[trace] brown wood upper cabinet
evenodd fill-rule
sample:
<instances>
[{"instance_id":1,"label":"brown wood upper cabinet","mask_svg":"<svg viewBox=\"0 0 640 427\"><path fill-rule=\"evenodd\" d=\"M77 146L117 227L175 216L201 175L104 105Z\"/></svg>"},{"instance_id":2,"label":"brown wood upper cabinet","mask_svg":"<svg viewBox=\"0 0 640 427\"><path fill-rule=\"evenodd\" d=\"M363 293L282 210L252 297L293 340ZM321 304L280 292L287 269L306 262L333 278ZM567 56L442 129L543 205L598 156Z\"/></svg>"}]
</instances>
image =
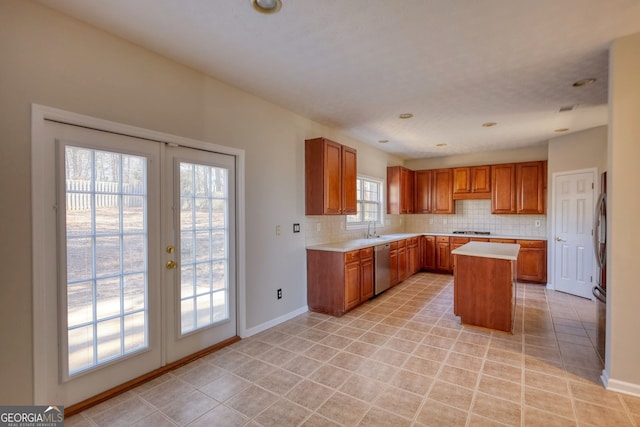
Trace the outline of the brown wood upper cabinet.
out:
<instances>
[{"instance_id":1,"label":"brown wood upper cabinet","mask_svg":"<svg viewBox=\"0 0 640 427\"><path fill-rule=\"evenodd\" d=\"M451 214L455 213L455 207L453 199L453 170L449 168L445 169L439 169L433 170L432 202L432 208L431 212L435 214Z\"/></svg>"},{"instance_id":2,"label":"brown wood upper cabinet","mask_svg":"<svg viewBox=\"0 0 640 427\"><path fill-rule=\"evenodd\" d=\"M486 166L462 167L453 169L453 199L487 199L491 198L491 166L485 165Z\"/></svg>"},{"instance_id":3,"label":"brown wood upper cabinet","mask_svg":"<svg viewBox=\"0 0 640 427\"><path fill-rule=\"evenodd\" d=\"M539 161L534 162L516 163L516 192L517 196L516 209L516 213L523 214L545 214L545 179L544 175L545 167L545 162Z\"/></svg>"},{"instance_id":4,"label":"brown wood upper cabinet","mask_svg":"<svg viewBox=\"0 0 640 427\"><path fill-rule=\"evenodd\" d=\"M415 213L431 213L431 197L433 182L433 170L419 170L415 172Z\"/></svg>"},{"instance_id":5,"label":"brown wood upper cabinet","mask_svg":"<svg viewBox=\"0 0 640 427\"><path fill-rule=\"evenodd\" d=\"M546 161L531 162L491 165L491 186L492 214L545 214L546 183Z\"/></svg>"},{"instance_id":6,"label":"brown wood upper cabinet","mask_svg":"<svg viewBox=\"0 0 640 427\"><path fill-rule=\"evenodd\" d=\"M324 138L305 140L306 215L320 215L329 214L340 215L353 214L357 213L356 191L357 169L357 153L354 149Z\"/></svg>"},{"instance_id":7,"label":"brown wood upper cabinet","mask_svg":"<svg viewBox=\"0 0 640 427\"><path fill-rule=\"evenodd\" d=\"M387 167L387 214L403 214L414 213L414 200L415 172L406 168L399 166Z\"/></svg>"}]
</instances>

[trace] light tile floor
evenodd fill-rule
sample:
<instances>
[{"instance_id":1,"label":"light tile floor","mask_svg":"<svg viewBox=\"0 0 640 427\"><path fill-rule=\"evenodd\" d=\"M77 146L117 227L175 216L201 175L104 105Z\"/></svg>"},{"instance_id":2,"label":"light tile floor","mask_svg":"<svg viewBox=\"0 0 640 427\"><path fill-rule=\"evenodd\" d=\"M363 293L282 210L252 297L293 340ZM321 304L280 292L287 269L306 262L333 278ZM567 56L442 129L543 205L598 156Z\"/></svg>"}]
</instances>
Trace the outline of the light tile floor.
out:
<instances>
[{"instance_id":1,"label":"light tile floor","mask_svg":"<svg viewBox=\"0 0 640 427\"><path fill-rule=\"evenodd\" d=\"M375 299L338 318L315 313L306 313L271 329L227 347L68 419L66 426L244 426L516 426L640 426L640 399L604 390L599 379L603 365L594 349L596 308L593 302L550 290L538 285L519 285L514 335L462 325L452 312L453 289L452 276L419 273Z\"/></svg>"}]
</instances>

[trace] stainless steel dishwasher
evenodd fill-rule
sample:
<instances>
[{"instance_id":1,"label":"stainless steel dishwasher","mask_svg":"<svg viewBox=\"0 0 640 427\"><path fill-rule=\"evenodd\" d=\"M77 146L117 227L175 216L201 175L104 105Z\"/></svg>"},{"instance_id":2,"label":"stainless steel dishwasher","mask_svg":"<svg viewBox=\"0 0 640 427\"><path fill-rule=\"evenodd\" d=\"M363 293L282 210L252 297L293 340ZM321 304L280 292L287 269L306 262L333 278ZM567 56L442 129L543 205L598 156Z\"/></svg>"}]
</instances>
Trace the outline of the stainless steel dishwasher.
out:
<instances>
[{"instance_id":1,"label":"stainless steel dishwasher","mask_svg":"<svg viewBox=\"0 0 640 427\"><path fill-rule=\"evenodd\" d=\"M382 293L390 287L390 243L374 246L375 278L375 287L374 289L375 295Z\"/></svg>"}]
</instances>

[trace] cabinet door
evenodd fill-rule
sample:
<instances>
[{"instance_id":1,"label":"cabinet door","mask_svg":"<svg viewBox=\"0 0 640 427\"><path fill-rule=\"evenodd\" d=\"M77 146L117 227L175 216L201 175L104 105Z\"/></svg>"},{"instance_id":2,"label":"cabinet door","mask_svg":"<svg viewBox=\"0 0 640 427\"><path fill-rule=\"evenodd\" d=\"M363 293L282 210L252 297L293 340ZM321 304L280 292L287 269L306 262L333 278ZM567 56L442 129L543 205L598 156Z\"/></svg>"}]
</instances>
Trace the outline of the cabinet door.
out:
<instances>
[{"instance_id":1,"label":"cabinet door","mask_svg":"<svg viewBox=\"0 0 640 427\"><path fill-rule=\"evenodd\" d=\"M407 246L407 277L408 277L414 274L418 271L418 267L419 263L418 258L418 246L412 242Z\"/></svg>"},{"instance_id":2,"label":"cabinet door","mask_svg":"<svg viewBox=\"0 0 640 427\"><path fill-rule=\"evenodd\" d=\"M398 247L398 281L400 282L404 281L407 277L407 247Z\"/></svg>"},{"instance_id":3,"label":"cabinet door","mask_svg":"<svg viewBox=\"0 0 640 427\"><path fill-rule=\"evenodd\" d=\"M345 311L346 311L356 306L360 303L360 261L345 263Z\"/></svg>"},{"instance_id":4,"label":"cabinet door","mask_svg":"<svg viewBox=\"0 0 640 427\"><path fill-rule=\"evenodd\" d=\"M453 194L459 194L468 193L472 191L471 182L471 167L464 167L460 168L453 168Z\"/></svg>"},{"instance_id":5,"label":"cabinet door","mask_svg":"<svg viewBox=\"0 0 640 427\"><path fill-rule=\"evenodd\" d=\"M373 256L369 258L365 258L360 261L361 278L360 295L360 302L365 301L374 296L374 261Z\"/></svg>"},{"instance_id":6,"label":"cabinet door","mask_svg":"<svg viewBox=\"0 0 640 427\"><path fill-rule=\"evenodd\" d=\"M403 214L414 213L414 187L415 175L414 171L402 167L401 172L401 213Z\"/></svg>"},{"instance_id":7,"label":"cabinet door","mask_svg":"<svg viewBox=\"0 0 640 427\"><path fill-rule=\"evenodd\" d=\"M387 214L400 214L401 204L401 175L400 171L401 169L399 166L387 167Z\"/></svg>"},{"instance_id":8,"label":"cabinet door","mask_svg":"<svg viewBox=\"0 0 640 427\"><path fill-rule=\"evenodd\" d=\"M522 246L517 259L518 280L529 281L539 283L546 283L547 262L546 242L533 240L519 240L516 242Z\"/></svg>"},{"instance_id":9,"label":"cabinet door","mask_svg":"<svg viewBox=\"0 0 640 427\"><path fill-rule=\"evenodd\" d=\"M516 213L516 199L515 176L515 164L491 165L491 185L492 189L491 193L492 209L492 214L511 214Z\"/></svg>"},{"instance_id":10,"label":"cabinet door","mask_svg":"<svg viewBox=\"0 0 640 427\"><path fill-rule=\"evenodd\" d=\"M491 193L491 166L477 166L471 168L471 193Z\"/></svg>"},{"instance_id":11,"label":"cabinet door","mask_svg":"<svg viewBox=\"0 0 640 427\"><path fill-rule=\"evenodd\" d=\"M435 236L421 236L420 240L421 244L420 256L421 258L421 268L424 270L436 270L435 240Z\"/></svg>"},{"instance_id":12,"label":"cabinet door","mask_svg":"<svg viewBox=\"0 0 640 427\"><path fill-rule=\"evenodd\" d=\"M516 179L517 197L516 212L520 214L542 214L545 212L544 189L544 180L543 173L544 167L542 161L536 162L516 163Z\"/></svg>"},{"instance_id":13,"label":"cabinet door","mask_svg":"<svg viewBox=\"0 0 640 427\"><path fill-rule=\"evenodd\" d=\"M398 259L398 252L397 248L390 250L390 279L391 287L399 283Z\"/></svg>"},{"instance_id":14,"label":"cabinet door","mask_svg":"<svg viewBox=\"0 0 640 427\"><path fill-rule=\"evenodd\" d=\"M449 243L437 242L436 245L436 269L444 271L451 271L450 252L450 247Z\"/></svg>"},{"instance_id":15,"label":"cabinet door","mask_svg":"<svg viewBox=\"0 0 640 427\"><path fill-rule=\"evenodd\" d=\"M342 160L342 203L341 208L342 214L357 214L357 209L356 190L357 184L357 154L356 150L342 145L342 150L341 154Z\"/></svg>"},{"instance_id":16,"label":"cabinet door","mask_svg":"<svg viewBox=\"0 0 640 427\"><path fill-rule=\"evenodd\" d=\"M421 170L415 172L415 213L430 213L431 211L432 178L433 174L431 170Z\"/></svg>"},{"instance_id":17,"label":"cabinet door","mask_svg":"<svg viewBox=\"0 0 640 427\"><path fill-rule=\"evenodd\" d=\"M454 214L453 187L453 176L452 169L447 169L438 169L433 171L432 204L432 213L441 214Z\"/></svg>"},{"instance_id":18,"label":"cabinet door","mask_svg":"<svg viewBox=\"0 0 640 427\"><path fill-rule=\"evenodd\" d=\"M326 214L340 214L342 209L342 173L341 171L342 145L325 139L324 154L324 210Z\"/></svg>"}]
</instances>

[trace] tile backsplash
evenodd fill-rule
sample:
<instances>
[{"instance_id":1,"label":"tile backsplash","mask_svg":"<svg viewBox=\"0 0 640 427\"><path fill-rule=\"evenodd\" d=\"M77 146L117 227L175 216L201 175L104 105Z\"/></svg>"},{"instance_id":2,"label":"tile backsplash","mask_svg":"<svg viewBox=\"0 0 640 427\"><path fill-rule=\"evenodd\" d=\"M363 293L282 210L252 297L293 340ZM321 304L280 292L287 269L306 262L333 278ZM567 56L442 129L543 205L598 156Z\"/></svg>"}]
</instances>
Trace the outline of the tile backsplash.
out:
<instances>
[{"instance_id":1,"label":"tile backsplash","mask_svg":"<svg viewBox=\"0 0 640 427\"><path fill-rule=\"evenodd\" d=\"M499 215L491 214L491 200L461 200L455 201L455 214L440 215L434 214L406 215L405 232L420 232L449 233L460 230L488 231L496 235L531 237L546 237L546 215ZM537 220L540 226L535 226Z\"/></svg>"},{"instance_id":2,"label":"tile backsplash","mask_svg":"<svg viewBox=\"0 0 640 427\"><path fill-rule=\"evenodd\" d=\"M377 234L389 234L406 232L415 233L449 233L460 230L488 231L493 235L499 235L519 237L546 237L546 215L497 215L491 214L491 200L459 200L455 202L455 214L421 214L399 215L386 215L385 220L388 224L383 227L377 226ZM345 226L345 215L326 215L324 216L306 216L304 227L305 237L305 244L308 246L362 238L366 232L366 229L347 230ZM537 220L540 226L535 226Z\"/></svg>"}]
</instances>

